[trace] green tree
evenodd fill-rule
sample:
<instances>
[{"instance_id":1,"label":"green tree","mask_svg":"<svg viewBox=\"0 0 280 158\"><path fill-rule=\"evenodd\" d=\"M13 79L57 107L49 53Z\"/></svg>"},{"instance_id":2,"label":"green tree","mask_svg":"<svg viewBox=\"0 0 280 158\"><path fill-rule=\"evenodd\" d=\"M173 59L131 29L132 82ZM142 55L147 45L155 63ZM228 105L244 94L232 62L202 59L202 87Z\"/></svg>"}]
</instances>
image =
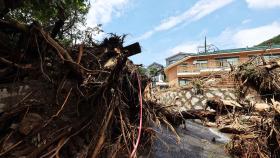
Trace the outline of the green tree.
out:
<instances>
[{"instance_id":1,"label":"green tree","mask_svg":"<svg viewBox=\"0 0 280 158\"><path fill-rule=\"evenodd\" d=\"M276 44L280 44L280 35L276 36L266 41L265 41L258 45L259 46L267 46Z\"/></svg>"},{"instance_id":2,"label":"green tree","mask_svg":"<svg viewBox=\"0 0 280 158\"><path fill-rule=\"evenodd\" d=\"M88 12L90 5L89 0L0 0L4 7L0 8L1 13L0 15L6 19L14 19L23 23L30 24L35 21L40 23L46 31L50 32L52 38L58 37L62 40L72 40L75 38L82 38L78 31L79 31L78 26L85 24L85 17Z\"/></svg>"},{"instance_id":3,"label":"green tree","mask_svg":"<svg viewBox=\"0 0 280 158\"><path fill-rule=\"evenodd\" d=\"M156 68L152 67L148 69L149 76L156 76L156 74L158 71Z\"/></svg>"},{"instance_id":4,"label":"green tree","mask_svg":"<svg viewBox=\"0 0 280 158\"><path fill-rule=\"evenodd\" d=\"M147 69L143 67L140 67L138 68L141 75L147 75Z\"/></svg>"}]
</instances>

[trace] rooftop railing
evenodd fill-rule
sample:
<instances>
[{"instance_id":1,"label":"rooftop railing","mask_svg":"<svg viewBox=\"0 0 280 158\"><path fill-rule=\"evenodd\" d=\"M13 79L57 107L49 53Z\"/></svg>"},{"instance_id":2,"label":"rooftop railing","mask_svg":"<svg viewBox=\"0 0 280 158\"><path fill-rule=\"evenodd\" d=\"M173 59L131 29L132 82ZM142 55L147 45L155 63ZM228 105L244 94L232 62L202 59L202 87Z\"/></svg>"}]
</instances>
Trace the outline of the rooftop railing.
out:
<instances>
[{"instance_id":1,"label":"rooftop railing","mask_svg":"<svg viewBox=\"0 0 280 158\"><path fill-rule=\"evenodd\" d=\"M218 60L207 60L207 62L201 63L197 62L193 64L190 64L186 65L182 64L177 67L177 72L180 73L192 73L194 74L199 72L216 71L226 71L230 69L230 64L234 66L238 65L247 61L248 61L248 58L240 58L237 60L232 61Z\"/></svg>"}]
</instances>

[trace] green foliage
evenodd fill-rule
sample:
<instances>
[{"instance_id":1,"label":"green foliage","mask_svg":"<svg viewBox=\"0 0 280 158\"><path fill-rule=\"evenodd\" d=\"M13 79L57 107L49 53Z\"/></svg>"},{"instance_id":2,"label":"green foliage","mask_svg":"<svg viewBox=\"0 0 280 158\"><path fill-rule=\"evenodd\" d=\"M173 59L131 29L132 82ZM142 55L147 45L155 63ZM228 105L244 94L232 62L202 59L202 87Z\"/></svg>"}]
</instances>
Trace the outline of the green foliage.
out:
<instances>
[{"instance_id":1,"label":"green foliage","mask_svg":"<svg viewBox=\"0 0 280 158\"><path fill-rule=\"evenodd\" d=\"M280 35L276 36L266 41L265 41L258 45L259 46L263 46L276 45L280 44Z\"/></svg>"},{"instance_id":2,"label":"green foliage","mask_svg":"<svg viewBox=\"0 0 280 158\"><path fill-rule=\"evenodd\" d=\"M147 69L143 67L139 67L138 69L139 69L140 74L144 76L145 75L147 74Z\"/></svg>"},{"instance_id":3,"label":"green foliage","mask_svg":"<svg viewBox=\"0 0 280 158\"><path fill-rule=\"evenodd\" d=\"M4 17L7 18L12 18L21 22L29 24L33 23L35 21L39 22L45 30L51 33L54 29L54 36L58 35L59 39L63 44L68 45L74 42L70 42L84 39L85 33L80 31L80 28L85 24L86 18L86 14L88 13L90 5L89 0L24 0L26 1L21 1L19 7L12 10ZM55 26L60 22L60 26L55 30ZM96 26L99 28L102 26Z\"/></svg>"},{"instance_id":4,"label":"green foliage","mask_svg":"<svg viewBox=\"0 0 280 158\"><path fill-rule=\"evenodd\" d=\"M16 19L26 23L30 23L35 20L36 21L40 22L43 26L48 26L54 24L57 20L61 19L65 20L69 22L75 19L76 20L80 22L84 22L85 18L84 17L87 13L89 9L89 4L88 0L26 0L21 7L14 10L9 14L15 19Z\"/></svg>"},{"instance_id":5,"label":"green foliage","mask_svg":"<svg viewBox=\"0 0 280 158\"><path fill-rule=\"evenodd\" d=\"M158 71L156 68L152 67L148 69L148 72L150 76L156 76L156 74Z\"/></svg>"}]
</instances>

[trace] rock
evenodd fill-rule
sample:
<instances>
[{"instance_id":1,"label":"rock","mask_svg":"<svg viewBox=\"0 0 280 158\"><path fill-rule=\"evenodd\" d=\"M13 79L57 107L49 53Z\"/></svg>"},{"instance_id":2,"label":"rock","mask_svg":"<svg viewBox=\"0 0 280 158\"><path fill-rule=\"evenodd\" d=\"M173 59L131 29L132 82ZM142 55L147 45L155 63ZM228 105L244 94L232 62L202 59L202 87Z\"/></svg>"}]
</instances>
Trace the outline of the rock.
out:
<instances>
[{"instance_id":1,"label":"rock","mask_svg":"<svg viewBox=\"0 0 280 158\"><path fill-rule=\"evenodd\" d=\"M206 93L206 97L211 98L215 97L214 96L214 95L210 93Z\"/></svg>"},{"instance_id":2,"label":"rock","mask_svg":"<svg viewBox=\"0 0 280 158\"><path fill-rule=\"evenodd\" d=\"M188 92L186 94L186 98L189 99L190 99L192 95L190 94L192 93Z\"/></svg>"},{"instance_id":3,"label":"rock","mask_svg":"<svg viewBox=\"0 0 280 158\"><path fill-rule=\"evenodd\" d=\"M193 97L191 101L192 106L193 106L200 100L197 98Z\"/></svg>"},{"instance_id":4,"label":"rock","mask_svg":"<svg viewBox=\"0 0 280 158\"><path fill-rule=\"evenodd\" d=\"M204 99L202 102L203 105L206 105L207 99Z\"/></svg>"},{"instance_id":5,"label":"rock","mask_svg":"<svg viewBox=\"0 0 280 158\"><path fill-rule=\"evenodd\" d=\"M224 97L223 93L217 91L215 94L215 95L220 97L223 98Z\"/></svg>"}]
</instances>

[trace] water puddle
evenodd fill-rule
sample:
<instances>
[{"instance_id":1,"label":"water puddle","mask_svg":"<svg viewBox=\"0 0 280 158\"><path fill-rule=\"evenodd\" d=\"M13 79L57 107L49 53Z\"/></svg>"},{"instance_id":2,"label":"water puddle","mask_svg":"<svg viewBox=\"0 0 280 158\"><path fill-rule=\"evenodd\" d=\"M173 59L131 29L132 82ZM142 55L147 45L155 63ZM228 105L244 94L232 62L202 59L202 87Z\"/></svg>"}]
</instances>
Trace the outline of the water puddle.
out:
<instances>
[{"instance_id":1,"label":"water puddle","mask_svg":"<svg viewBox=\"0 0 280 158\"><path fill-rule=\"evenodd\" d=\"M217 158L225 158L230 156L226 154L224 147L225 144L230 140L228 136L212 128L208 128L201 125L195 122L187 120L186 123L186 128L179 127L176 129L181 139L180 143L177 142L176 138L171 131L165 128L160 130L156 129L159 133L159 139L155 140L154 145L153 143L151 154L142 157L159 158Z\"/></svg>"}]
</instances>

